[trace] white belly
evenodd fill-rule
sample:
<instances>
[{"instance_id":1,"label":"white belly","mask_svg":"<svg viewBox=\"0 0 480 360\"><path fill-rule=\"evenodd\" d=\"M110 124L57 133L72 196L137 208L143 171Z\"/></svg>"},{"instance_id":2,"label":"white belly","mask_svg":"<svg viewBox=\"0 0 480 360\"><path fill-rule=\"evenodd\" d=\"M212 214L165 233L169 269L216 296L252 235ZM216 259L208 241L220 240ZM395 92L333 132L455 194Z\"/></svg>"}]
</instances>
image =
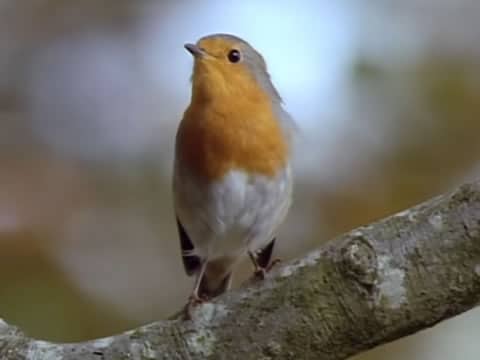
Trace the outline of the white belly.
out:
<instances>
[{"instance_id":1,"label":"white belly","mask_svg":"<svg viewBox=\"0 0 480 360\"><path fill-rule=\"evenodd\" d=\"M291 204L292 180L290 167L285 168L274 178L257 175L251 176L240 170L230 172L219 181L206 187L196 182L176 167L174 179L174 201L177 214L195 248L193 253L203 258L213 259L225 256L237 256L249 250L254 251L267 244L275 235L276 229L284 219Z\"/></svg>"}]
</instances>

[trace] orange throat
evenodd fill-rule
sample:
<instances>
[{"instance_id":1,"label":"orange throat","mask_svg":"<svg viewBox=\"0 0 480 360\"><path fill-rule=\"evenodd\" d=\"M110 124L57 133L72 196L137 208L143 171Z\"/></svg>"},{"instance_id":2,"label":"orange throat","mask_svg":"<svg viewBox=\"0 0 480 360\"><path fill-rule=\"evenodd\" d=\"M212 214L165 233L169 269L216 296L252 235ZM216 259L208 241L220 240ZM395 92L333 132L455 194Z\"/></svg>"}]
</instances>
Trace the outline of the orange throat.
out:
<instances>
[{"instance_id":1,"label":"orange throat","mask_svg":"<svg viewBox=\"0 0 480 360\"><path fill-rule=\"evenodd\" d=\"M176 152L178 159L194 176L207 181L214 181L220 179L228 172L232 170L242 170L248 173L273 177L286 166L288 159L289 147L279 122L276 118L271 102L261 89L250 89L249 97L226 93L209 99L193 96L192 102L186 111L177 133Z\"/></svg>"}]
</instances>

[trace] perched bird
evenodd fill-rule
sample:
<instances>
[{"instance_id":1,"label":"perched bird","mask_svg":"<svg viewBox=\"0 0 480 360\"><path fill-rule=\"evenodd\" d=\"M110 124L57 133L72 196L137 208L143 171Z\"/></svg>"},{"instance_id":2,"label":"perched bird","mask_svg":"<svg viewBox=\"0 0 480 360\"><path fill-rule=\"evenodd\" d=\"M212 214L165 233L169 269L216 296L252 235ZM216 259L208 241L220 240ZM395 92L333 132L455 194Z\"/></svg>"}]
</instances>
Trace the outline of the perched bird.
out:
<instances>
[{"instance_id":1,"label":"perched bird","mask_svg":"<svg viewBox=\"0 0 480 360\"><path fill-rule=\"evenodd\" d=\"M245 41L233 35L217 34L201 38L196 44L186 44L185 48L194 56L191 102L185 112L177 132L173 181L174 203L184 266L187 274L197 276L191 298L193 302L205 300L221 294L229 288L234 267L245 256L250 256L257 275L261 276L270 268L277 227L283 222L291 203L292 179L290 163L291 136L295 127L292 119L282 107L282 100L272 83L263 57Z\"/></svg>"}]
</instances>

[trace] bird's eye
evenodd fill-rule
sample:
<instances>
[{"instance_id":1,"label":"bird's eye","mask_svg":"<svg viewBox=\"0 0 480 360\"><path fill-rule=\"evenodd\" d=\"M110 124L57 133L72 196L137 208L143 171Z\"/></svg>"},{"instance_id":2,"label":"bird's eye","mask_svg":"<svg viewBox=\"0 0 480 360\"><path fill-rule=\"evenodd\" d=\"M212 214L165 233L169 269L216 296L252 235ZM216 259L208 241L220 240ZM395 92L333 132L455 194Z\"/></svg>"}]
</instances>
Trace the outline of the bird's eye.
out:
<instances>
[{"instance_id":1,"label":"bird's eye","mask_svg":"<svg viewBox=\"0 0 480 360\"><path fill-rule=\"evenodd\" d=\"M241 59L241 55L239 51L235 49L232 49L228 54L228 60L232 63L236 63L240 61Z\"/></svg>"}]
</instances>

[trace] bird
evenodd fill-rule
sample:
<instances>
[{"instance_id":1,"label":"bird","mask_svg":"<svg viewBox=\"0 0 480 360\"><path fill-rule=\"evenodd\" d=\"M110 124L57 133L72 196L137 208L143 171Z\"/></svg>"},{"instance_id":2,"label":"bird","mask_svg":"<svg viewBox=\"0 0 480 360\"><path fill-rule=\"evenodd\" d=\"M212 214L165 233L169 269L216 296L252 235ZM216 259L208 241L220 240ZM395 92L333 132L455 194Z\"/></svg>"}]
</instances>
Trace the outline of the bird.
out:
<instances>
[{"instance_id":1,"label":"bird","mask_svg":"<svg viewBox=\"0 0 480 360\"><path fill-rule=\"evenodd\" d=\"M250 257L254 267L254 276L263 278L273 265L272 256L279 226L284 220L292 204L293 180L291 161L292 140L296 125L289 113L284 109L282 99L272 82L264 58L246 41L232 34L212 34L201 38L194 44L189 42L183 46L193 57L193 72L191 78L191 99L176 132L173 180L173 200L182 258L186 274L195 277L193 290L189 298L191 303L203 302L220 295L230 288L234 269L243 258Z\"/></svg>"}]
</instances>

